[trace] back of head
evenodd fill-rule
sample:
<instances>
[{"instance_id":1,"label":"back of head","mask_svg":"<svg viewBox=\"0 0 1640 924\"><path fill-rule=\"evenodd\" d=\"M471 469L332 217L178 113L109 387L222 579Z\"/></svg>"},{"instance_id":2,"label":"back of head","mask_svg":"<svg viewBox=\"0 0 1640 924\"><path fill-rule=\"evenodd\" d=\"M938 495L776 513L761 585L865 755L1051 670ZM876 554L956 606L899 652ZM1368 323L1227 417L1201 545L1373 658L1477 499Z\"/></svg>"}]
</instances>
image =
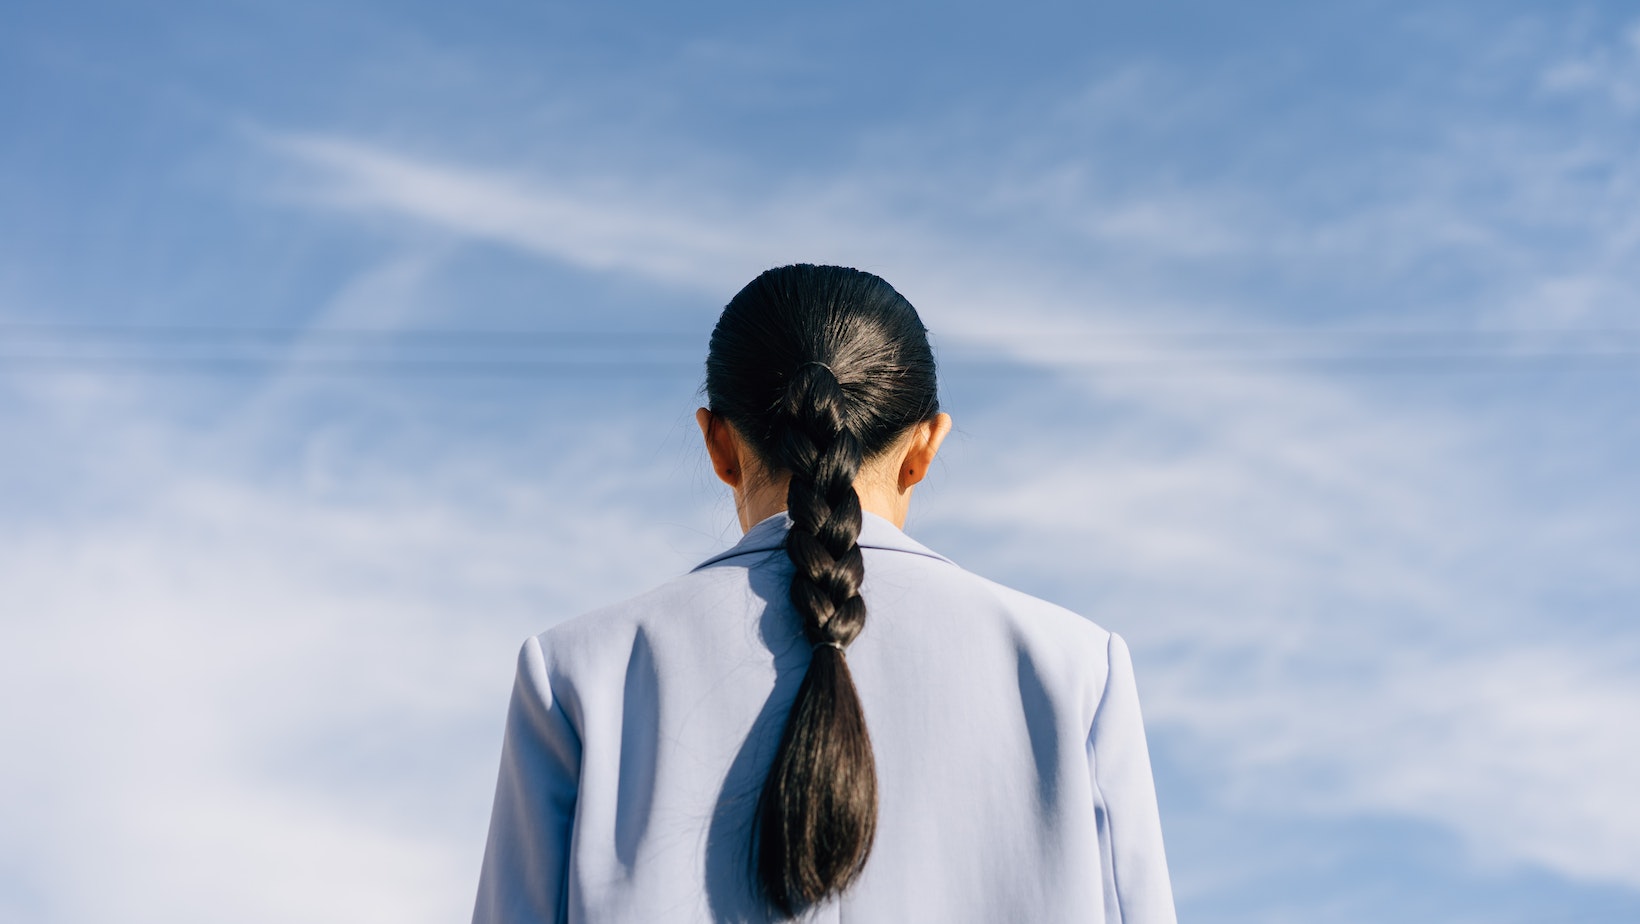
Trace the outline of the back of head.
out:
<instances>
[{"instance_id":1,"label":"back of head","mask_svg":"<svg viewBox=\"0 0 1640 924\"><path fill-rule=\"evenodd\" d=\"M860 874L870 850L876 822L876 776L869 735L843 650L861 632L867 611L859 592L865 568L857 542L863 513L853 484L863 462L885 451L903 432L938 413L935 368L925 329L912 306L883 279L862 271L840 267L798 265L766 270L728 303L712 333L707 363L706 389L711 412L728 421L757 452L768 471L789 473L787 551L795 567L790 596L813 652L760 800L753 856L757 883L774 907L791 915L847 888Z\"/></svg>"}]
</instances>

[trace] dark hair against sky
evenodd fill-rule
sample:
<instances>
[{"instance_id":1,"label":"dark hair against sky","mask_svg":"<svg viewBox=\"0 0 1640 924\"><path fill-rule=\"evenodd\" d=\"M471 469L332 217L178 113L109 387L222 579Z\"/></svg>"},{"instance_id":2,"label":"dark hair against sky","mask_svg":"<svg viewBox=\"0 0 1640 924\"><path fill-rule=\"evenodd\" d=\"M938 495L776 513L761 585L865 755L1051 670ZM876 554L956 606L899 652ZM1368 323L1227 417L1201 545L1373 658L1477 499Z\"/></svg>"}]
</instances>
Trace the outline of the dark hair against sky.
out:
<instances>
[{"instance_id":1,"label":"dark hair against sky","mask_svg":"<svg viewBox=\"0 0 1640 924\"><path fill-rule=\"evenodd\" d=\"M777 909L793 915L840 893L859 876L869 858L877 817L875 760L863 711L844 653L863 628L868 614L861 589L866 572L859 540L863 510L854 485L865 462L880 455L912 427L938 414L935 364L925 328L911 305L882 278L851 268L798 264L766 270L740 290L728 303L713 330L705 368L709 408L747 438L770 476L787 477L787 552L793 564L790 599L813 651L760 796L753 854L758 885Z\"/></svg>"}]
</instances>

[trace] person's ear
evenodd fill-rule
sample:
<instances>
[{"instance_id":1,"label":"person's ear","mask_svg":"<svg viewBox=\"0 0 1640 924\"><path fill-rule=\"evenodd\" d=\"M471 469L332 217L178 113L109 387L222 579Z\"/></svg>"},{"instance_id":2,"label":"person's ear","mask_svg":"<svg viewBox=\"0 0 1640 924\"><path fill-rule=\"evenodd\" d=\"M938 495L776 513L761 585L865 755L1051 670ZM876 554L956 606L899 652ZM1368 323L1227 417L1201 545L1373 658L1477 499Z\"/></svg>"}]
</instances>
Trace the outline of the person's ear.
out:
<instances>
[{"instance_id":1,"label":"person's ear","mask_svg":"<svg viewBox=\"0 0 1640 924\"><path fill-rule=\"evenodd\" d=\"M933 418L915 425L908 450L901 463L898 478L898 488L902 492L921 482L926 475L943 441L952 429L952 420L948 414L940 413Z\"/></svg>"},{"instance_id":2,"label":"person's ear","mask_svg":"<svg viewBox=\"0 0 1640 924\"><path fill-rule=\"evenodd\" d=\"M726 422L705 407L697 409L696 418L715 472L723 482L732 488L739 488L744 480L745 474L741 459L740 444L732 428Z\"/></svg>"}]
</instances>

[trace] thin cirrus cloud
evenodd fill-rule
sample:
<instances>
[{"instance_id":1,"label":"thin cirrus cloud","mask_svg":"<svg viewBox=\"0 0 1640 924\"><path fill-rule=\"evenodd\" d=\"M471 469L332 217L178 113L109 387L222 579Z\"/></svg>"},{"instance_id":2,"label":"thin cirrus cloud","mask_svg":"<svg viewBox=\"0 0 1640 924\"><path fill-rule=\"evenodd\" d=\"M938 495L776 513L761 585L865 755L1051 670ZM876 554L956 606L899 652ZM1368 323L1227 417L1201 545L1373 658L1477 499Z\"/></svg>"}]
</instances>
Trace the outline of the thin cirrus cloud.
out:
<instances>
[{"instance_id":1,"label":"thin cirrus cloud","mask_svg":"<svg viewBox=\"0 0 1640 924\"><path fill-rule=\"evenodd\" d=\"M612 203L576 194L572 189L533 184L520 178L495 177L482 172L445 168L344 139L318 136L274 135L266 139L271 149L318 174L302 195L334 209L406 217L471 238L499 243L591 269L636 272L670 281L706 287L721 283L731 269L746 263L758 249L755 237L746 233L734 234L633 202L629 208L612 208Z\"/></svg>"}]
</instances>

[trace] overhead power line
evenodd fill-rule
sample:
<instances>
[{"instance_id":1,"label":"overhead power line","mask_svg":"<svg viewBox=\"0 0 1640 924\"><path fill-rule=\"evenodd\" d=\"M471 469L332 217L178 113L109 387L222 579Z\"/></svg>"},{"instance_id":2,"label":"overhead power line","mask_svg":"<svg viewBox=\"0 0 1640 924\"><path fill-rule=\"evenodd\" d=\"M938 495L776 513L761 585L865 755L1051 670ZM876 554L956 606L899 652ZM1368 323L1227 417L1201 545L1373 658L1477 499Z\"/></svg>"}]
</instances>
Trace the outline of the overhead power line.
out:
<instances>
[{"instance_id":1,"label":"overhead power line","mask_svg":"<svg viewBox=\"0 0 1640 924\"><path fill-rule=\"evenodd\" d=\"M698 332L597 330L397 329L81 324L0 324L0 369L17 373L469 377L648 376L701 375L707 337ZM1297 368L1366 373L1508 372L1552 369L1640 371L1640 329L1326 330L1290 328L1178 331L1138 330L1023 331L1000 326L992 338L959 338L939 352L943 366L960 374L1017 375L1061 371L1164 374L1253 373Z\"/></svg>"}]
</instances>

